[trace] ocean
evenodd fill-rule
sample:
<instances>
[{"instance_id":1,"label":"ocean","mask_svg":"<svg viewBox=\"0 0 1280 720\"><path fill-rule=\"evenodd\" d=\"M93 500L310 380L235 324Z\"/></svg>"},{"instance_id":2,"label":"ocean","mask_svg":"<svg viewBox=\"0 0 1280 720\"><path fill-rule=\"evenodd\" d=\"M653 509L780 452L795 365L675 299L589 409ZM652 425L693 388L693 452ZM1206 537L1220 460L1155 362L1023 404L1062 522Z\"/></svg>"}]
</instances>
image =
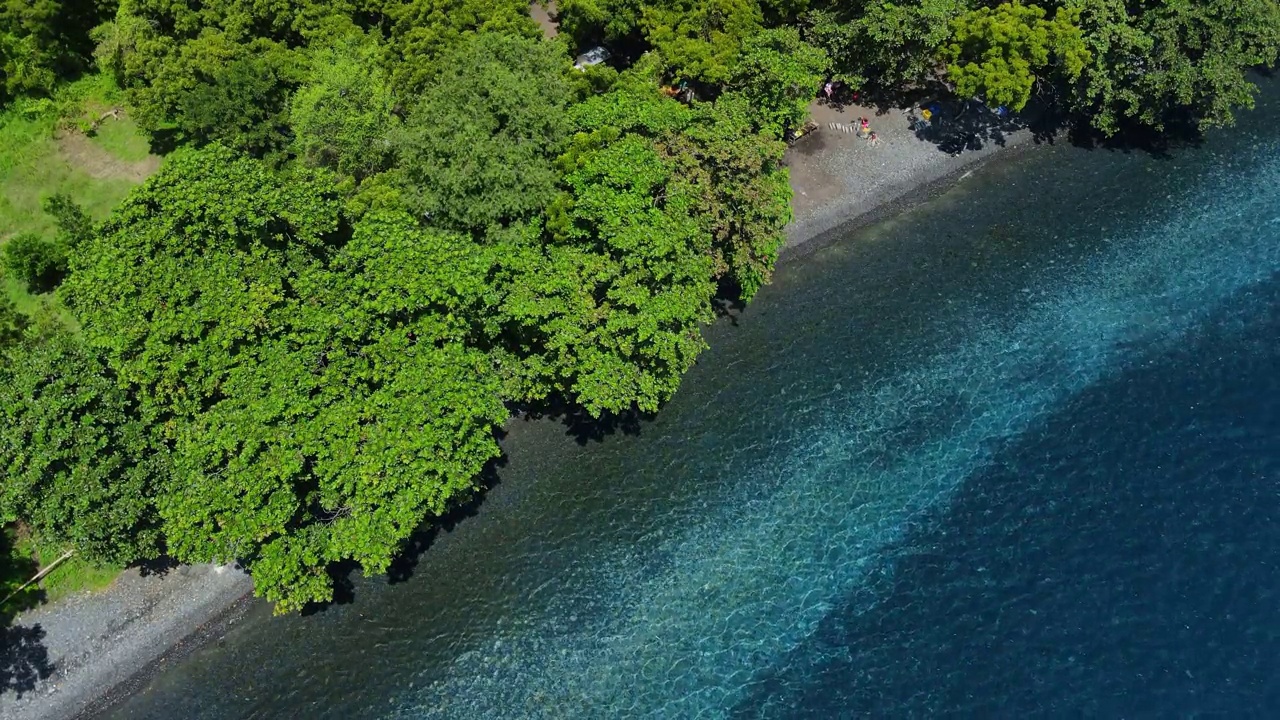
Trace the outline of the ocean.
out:
<instances>
[{"instance_id":1,"label":"ocean","mask_svg":"<svg viewBox=\"0 0 1280 720\"><path fill-rule=\"evenodd\" d=\"M1048 145L981 168L940 197L786 264L752 305L709 329L710 349L657 418L607 427L544 420L511 422L496 485L471 515L443 528L386 578L355 578L340 602L310 615L278 618L256 605L211 643L175 659L103 716L117 718L409 718L1270 717L1280 715L1280 205L1280 134L1267 119L1280 110L1280 88L1270 81L1257 110L1198 146L1154 154Z\"/></svg>"}]
</instances>

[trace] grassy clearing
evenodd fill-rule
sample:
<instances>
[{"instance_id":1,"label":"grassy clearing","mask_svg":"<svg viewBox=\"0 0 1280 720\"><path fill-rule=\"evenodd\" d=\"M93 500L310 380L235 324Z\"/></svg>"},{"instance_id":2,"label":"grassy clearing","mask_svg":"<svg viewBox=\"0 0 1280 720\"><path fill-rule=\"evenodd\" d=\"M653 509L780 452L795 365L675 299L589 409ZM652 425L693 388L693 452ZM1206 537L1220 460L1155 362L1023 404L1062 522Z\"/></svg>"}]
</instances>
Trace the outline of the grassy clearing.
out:
<instances>
[{"instance_id":1,"label":"grassy clearing","mask_svg":"<svg viewBox=\"0 0 1280 720\"><path fill-rule=\"evenodd\" d=\"M0 605L0 617L6 617L46 602L55 602L77 592L99 590L111 584L120 572L121 568L96 566L75 556L62 563L36 584L29 587ZM22 528L11 526L3 529L3 537L0 541L0 601L4 599L34 576L41 568L53 562L63 554L63 548L42 544Z\"/></svg>"},{"instance_id":2,"label":"grassy clearing","mask_svg":"<svg viewBox=\"0 0 1280 720\"><path fill-rule=\"evenodd\" d=\"M54 231L53 221L40 210L42 198L55 193L66 193L96 219L102 219L139 181L135 174L113 173L111 167L96 167L91 174L63 153L55 136L60 124L70 126L65 132L76 132L76 126L86 126L106 109L121 106L122 100L107 78L95 74L68 85L52 100L22 100L15 102L0 115L0 239L24 232L51 235ZM129 119L105 119L88 143L102 151L104 157L128 165L146 161L149 155L147 139Z\"/></svg>"}]
</instances>

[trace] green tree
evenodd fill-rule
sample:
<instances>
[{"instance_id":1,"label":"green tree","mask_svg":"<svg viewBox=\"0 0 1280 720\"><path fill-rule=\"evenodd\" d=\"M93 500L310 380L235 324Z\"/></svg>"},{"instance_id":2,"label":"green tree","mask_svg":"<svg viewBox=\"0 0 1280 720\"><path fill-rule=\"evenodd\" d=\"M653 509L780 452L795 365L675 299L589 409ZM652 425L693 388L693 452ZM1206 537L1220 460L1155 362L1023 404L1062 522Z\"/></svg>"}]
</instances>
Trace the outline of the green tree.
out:
<instances>
[{"instance_id":1,"label":"green tree","mask_svg":"<svg viewBox=\"0 0 1280 720\"><path fill-rule=\"evenodd\" d=\"M1091 57L1079 81L1071 87L1070 105L1106 134L1114 134L1125 124L1135 124L1163 130L1168 123L1188 121L1202 129L1232 123L1234 108L1253 108L1255 88L1246 75L1254 67L1274 65L1280 45L1280 6L1272 0L1208 0L1194 3L1166 0L1137 4L1113 0L1072 0L1068 4L1079 16Z\"/></svg>"},{"instance_id":2,"label":"green tree","mask_svg":"<svg viewBox=\"0 0 1280 720\"><path fill-rule=\"evenodd\" d=\"M167 100L171 109L165 114L193 138L201 142L219 142L230 147L261 155L280 151L288 142L287 98L303 75L298 55L270 40L258 39L245 44L232 43L224 34L208 33L184 45L178 63L167 68L182 75L169 87L177 91Z\"/></svg>"},{"instance_id":3,"label":"green tree","mask_svg":"<svg viewBox=\"0 0 1280 720\"><path fill-rule=\"evenodd\" d=\"M199 3L164 0L130 0L122 5L115 18L92 32L98 46L94 54L99 66L110 71L125 90L136 120L148 131L157 132L175 125L189 138L202 142L218 142L263 155L274 155L289 145L287 98L307 77L306 51L310 45L324 47L359 30L388 22L381 10L395 0L272 0L208 0Z\"/></svg>"},{"instance_id":4,"label":"green tree","mask_svg":"<svg viewBox=\"0 0 1280 720\"><path fill-rule=\"evenodd\" d=\"M870 85L880 88L892 88L921 81L933 74L938 50L952 37L952 21L970 9L970 0L871 0L865 3L823 3L806 14L807 40L826 51L830 58L833 77L856 89Z\"/></svg>"},{"instance_id":5,"label":"green tree","mask_svg":"<svg viewBox=\"0 0 1280 720\"><path fill-rule=\"evenodd\" d=\"M443 71L456 70L444 58L478 33L528 39L540 38L542 33L530 16L527 0L404 0L390 3L387 12L391 22L391 39L387 47L392 73L393 86L406 95L422 91Z\"/></svg>"},{"instance_id":6,"label":"green tree","mask_svg":"<svg viewBox=\"0 0 1280 720\"><path fill-rule=\"evenodd\" d=\"M255 579L257 591L286 612L332 595L328 564L351 558L371 573L383 571L413 529L473 489L479 470L499 451L492 430L505 419L498 376L486 354L465 343L472 327L466 311L486 291L487 258L467 238L423 230L404 212L370 211L347 236L339 221L340 200L304 171L280 176L215 144L203 150L178 152L112 215L77 261L63 293L82 326L82 334L136 399L138 413L171 451L172 473L154 495L168 550L182 561L243 560Z\"/></svg>"},{"instance_id":7,"label":"green tree","mask_svg":"<svg viewBox=\"0 0 1280 720\"><path fill-rule=\"evenodd\" d=\"M828 59L824 51L804 42L795 28L778 28L763 31L746 41L741 59L737 65L730 87L742 93L760 118L758 130L777 138L804 122L808 115L808 105L814 98L828 65Z\"/></svg>"},{"instance_id":8,"label":"green tree","mask_svg":"<svg viewBox=\"0 0 1280 720\"><path fill-rule=\"evenodd\" d=\"M712 276L726 285L724 289L747 302L768 282L785 239L784 227L793 219L790 204L792 196L787 169L782 164L786 145L775 137L753 131L760 123L760 106L741 93L725 93L712 104L700 106L698 116L684 132L667 136L660 144L698 197L696 215L711 237Z\"/></svg>"},{"instance_id":9,"label":"green tree","mask_svg":"<svg viewBox=\"0 0 1280 720\"><path fill-rule=\"evenodd\" d=\"M640 39L640 23L643 4L638 0L561 0L556 6L560 32L572 38L577 47L584 48L602 41L617 43L629 43Z\"/></svg>"},{"instance_id":10,"label":"green tree","mask_svg":"<svg viewBox=\"0 0 1280 720\"><path fill-rule=\"evenodd\" d=\"M33 35L22 36L14 33L0 31L0 92L0 102L5 102L16 96L28 94L49 94L58 80L54 68L56 60L48 49L41 46L38 37Z\"/></svg>"},{"instance_id":11,"label":"green tree","mask_svg":"<svg viewBox=\"0 0 1280 720\"><path fill-rule=\"evenodd\" d=\"M47 292L57 285L65 275L67 270L67 251L60 243L29 233L24 233L8 240L0 249L4 267L7 273L23 282L31 292Z\"/></svg>"},{"instance_id":12,"label":"green tree","mask_svg":"<svg viewBox=\"0 0 1280 720\"><path fill-rule=\"evenodd\" d=\"M762 21L761 10L754 0L663 0L656 4L643 6L640 23L646 39L660 54L666 63L668 72L677 77L715 85L726 83L732 76L736 62L746 40L760 29Z\"/></svg>"},{"instance_id":13,"label":"green tree","mask_svg":"<svg viewBox=\"0 0 1280 720\"><path fill-rule=\"evenodd\" d=\"M6 295L0 295L0 351L17 343L22 337L29 322L27 317L17 309L16 305Z\"/></svg>"},{"instance_id":14,"label":"green tree","mask_svg":"<svg viewBox=\"0 0 1280 720\"><path fill-rule=\"evenodd\" d=\"M553 163L569 131L566 110L572 91L564 76L569 63L558 45L544 41L485 33L473 37L447 56L440 79L424 93L399 134L396 148L410 203L418 214L429 214L433 221L457 229L478 229L526 216L543 208L555 192L557 176Z\"/></svg>"},{"instance_id":15,"label":"green tree","mask_svg":"<svg viewBox=\"0 0 1280 720\"><path fill-rule=\"evenodd\" d=\"M634 133L651 139L698 199L693 210L704 230L711 234L712 278L727 283L742 299L749 299L768 280L784 239L782 229L791 219L790 204L791 192L782 159L785 143L755 130L766 123L761 107L740 92L726 92L713 103L694 103L692 107L663 95L655 83L659 72L654 58L646 58L621 76L611 92L590 99L572 108L576 125L589 132Z\"/></svg>"},{"instance_id":16,"label":"green tree","mask_svg":"<svg viewBox=\"0 0 1280 720\"><path fill-rule=\"evenodd\" d=\"M132 410L128 396L101 361L65 331L53 331L40 341L14 344L0 354L0 469L6 480L0 487L0 522L24 521L48 541L72 546L89 561L122 564L157 555L161 548L158 521L151 500L153 490L166 472L166 454L155 446Z\"/></svg>"},{"instance_id":17,"label":"green tree","mask_svg":"<svg viewBox=\"0 0 1280 720\"><path fill-rule=\"evenodd\" d=\"M949 76L960 96L984 96L991 105L1005 105L1020 111L1029 100L1036 81L1047 73L1060 74L1068 82L1075 82L1089 59L1082 32L1076 23L1079 13L1070 9L1057 11L1050 21L1044 8L1014 1L993 8L983 7L961 16L954 23L955 38L945 48Z\"/></svg>"},{"instance_id":18,"label":"green tree","mask_svg":"<svg viewBox=\"0 0 1280 720\"><path fill-rule=\"evenodd\" d=\"M0 104L21 94L49 94L58 79L85 69L92 45L89 36L90 30L114 9L114 3L95 0L0 0Z\"/></svg>"},{"instance_id":19,"label":"green tree","mask_svg":"<svg viewBox=\"0 0 1280 720\"><path fill-rule=\"evenodd\" d=\"M310 78L293 96L290 102L290 123L294 137L294 151L302 161L313 167L325 167L361 180L387 168L391 153L390 134L398 122L394 112L396 100L386 76L378 62L380 51L372 42L350 38L331 48L323 48L312 52Z\"/></svg>"},{"instance_id":20,"label":"green tree","mask_svg":"<svg viewBox=\"0 0 1280 720\"><path fill-rule=\"evenodd\" d=\"M577 132L559 161L563 188L547 211L546 227L519 225L492 236L501 296L502 339L517 362L503 364L504 371L518 379L515 397L535 399L558 393L597 415L636 409L654 411L670 397L705 345L700 328L713 317L712 303L718 279L728 282L747 298L766 281L782 239L781 228L789 217L787 175L780 163L783 144L753 131L758 120L744 96L730 92L714 104L684 105L658 91L654 59L646 59L620 76L612 89L571 108Z\"/></svg>"},{"instance_id":21,"label":"green tree","mask_svg":"<svg viewBox=\"0 0 1280 720\"><path fill-rule=\"evenodd\" d=\"M529 393L535 397L551 390L566 394L595 415L637 408L651 412L674 393L683 375L705 347L699 326L712 318L711 239L695 216L695 196L649 139L631 133L620 137L611 128L578 136L571 150L562 158L566 188L549 209L547 242L505 256L520 279L511 285L503 307L505 314L526 329L524 334L539 352L537 359L548 375L547 383Z\"/></svg>"},{"instance_id":22,"label":"green tree","mask_svg":"<svg viewBox=\"0 0 1280 720\"><path fill-rule=\"evenodd\" d=\"M92 219L69 195L58 193L42 199L42 208L44 212L54 218L58 231L57 242L69 251L73 251L92 236L93 228Z\"/></svg>"}]
</instances>

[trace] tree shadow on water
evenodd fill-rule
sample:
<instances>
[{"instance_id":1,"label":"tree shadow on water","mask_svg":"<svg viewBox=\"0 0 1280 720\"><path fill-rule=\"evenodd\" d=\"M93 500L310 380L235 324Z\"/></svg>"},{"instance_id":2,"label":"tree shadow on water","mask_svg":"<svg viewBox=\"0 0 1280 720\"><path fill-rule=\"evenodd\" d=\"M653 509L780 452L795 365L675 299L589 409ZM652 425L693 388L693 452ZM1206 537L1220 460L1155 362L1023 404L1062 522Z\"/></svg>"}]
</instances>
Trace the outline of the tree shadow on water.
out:
<instances>
[{"instance_id":1,"label":"tree shadow on water","mask_svg":"<svg viewBox=\"0 0 1280 720\"><path fill-rule=\"evenodd\" d=\"M386 574L388 583L393 585L407 581L412 577L422 556L430 549L443 533L450 533L464 521L477 515L488 491L500 484L499 469L508 463L505 453L487 463L478 480L479 488L467 501L459 504L443 515L434 519L424 528L410 537L401 553L393 560Z\"/></svg>"},{"instance_id":2,"label":"tree shadow on water","mask_svg":"<svg viewBox=\"0 0 1280 720\"><path fill-rule=\"evenodd\" d=\"M477 490L466 500L456 504L443 515L429 519L422 527L408 538L400 552L391 562L385 575L388 584L395 585L409 580L415 572L421 558L444 533L450 533L464 521L477 515L488 491L500 483L499 469L508 463L506 456L501 455L488 462L477 478ZM359 563L349 560L330 564L328 571L333 587L333 599L323 603L312 603L303 608L301 615L310 616L327 611L331 607L345 605L355 602L357 595L354 577L361 571Z\"/></svg>"},{"instance_id":3,"label":"tree shadow on water","mask_svg":"<svg viewBox=\"0 0 1280 720\"><path fill-rule=\"evenodd\" d=\"M560 423L566 428L566 434L574 438L579 445L586 445L590 442L601 442L607 437L618 434L639 435L645 421L652 420L657 414L643 412L634 408L618 413L604 413L597 417L590 414L585 408L558 397L552 397L540 402L517 405L513 409L513 417L528 420L538 420L549 419Z\"/></svg>"}]
</instances>

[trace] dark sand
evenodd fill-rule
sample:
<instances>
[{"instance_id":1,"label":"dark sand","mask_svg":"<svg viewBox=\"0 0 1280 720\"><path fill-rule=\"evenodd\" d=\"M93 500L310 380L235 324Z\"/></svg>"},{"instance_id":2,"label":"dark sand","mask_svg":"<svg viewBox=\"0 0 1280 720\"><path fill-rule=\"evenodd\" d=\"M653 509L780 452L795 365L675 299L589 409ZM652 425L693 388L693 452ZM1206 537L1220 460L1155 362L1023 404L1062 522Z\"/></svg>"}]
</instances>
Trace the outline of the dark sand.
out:
<instances>
[{"instance_id":1,"label":"dark sand","mask_svg":"<svg viewBox=\"0 0 1280 720\"><path fill-rule=\"evenodd\" d=\"M811 118L820 125L817 131L799 139L789 151L785 161L791 171L794 219L787 229L787 243L782 256L789 257L814 248L857 225L878 221L963 179L979 163L1002 150L1030 144L1032 134L1025 130L1012 133L999 142L987 140L980 149L966 151L953 157L933 143L920 139L909 127L908 115L901 109L878 114L874 108L852 105L841 108L815 102L811 107ZM831 128L831 123L855 128L858 117L866 117L880 141L874 146L854 134Z\"/></svg>"}]
</instances>

